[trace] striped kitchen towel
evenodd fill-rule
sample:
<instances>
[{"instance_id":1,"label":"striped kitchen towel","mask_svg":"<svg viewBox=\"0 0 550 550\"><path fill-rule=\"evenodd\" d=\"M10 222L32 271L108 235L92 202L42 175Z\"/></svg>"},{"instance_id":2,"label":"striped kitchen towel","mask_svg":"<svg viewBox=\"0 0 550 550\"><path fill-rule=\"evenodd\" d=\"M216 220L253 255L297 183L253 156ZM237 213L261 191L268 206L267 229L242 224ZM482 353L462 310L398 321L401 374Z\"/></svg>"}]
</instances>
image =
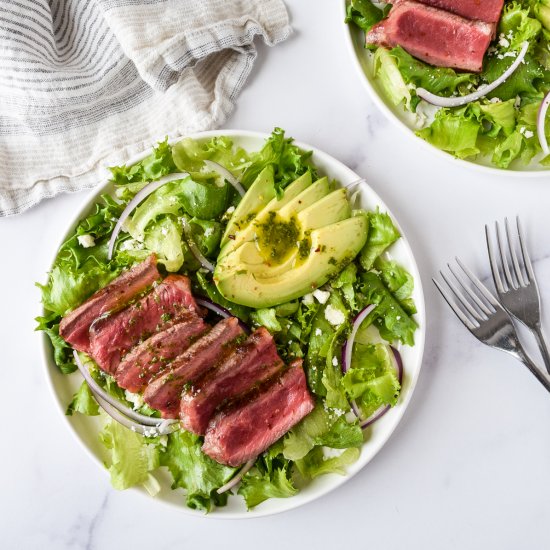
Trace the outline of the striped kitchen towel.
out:
<instances>
[{"instance_id":1,"label":"striped kitchen towel","mask_svg":"<svg viewBox=\"0 0 550 550\"><path fill-rule=\"evenodd\" d=\"M0 19L0 217L18 213L53 195L94 187L105 178L105 166L123 164L127 159L167 136L172 138L222 125L228 116L256 58L254 37L260 35L269 46L286 39L290 32L288 16L282 0L1 0Z\"/></svg>"}]
</instances>

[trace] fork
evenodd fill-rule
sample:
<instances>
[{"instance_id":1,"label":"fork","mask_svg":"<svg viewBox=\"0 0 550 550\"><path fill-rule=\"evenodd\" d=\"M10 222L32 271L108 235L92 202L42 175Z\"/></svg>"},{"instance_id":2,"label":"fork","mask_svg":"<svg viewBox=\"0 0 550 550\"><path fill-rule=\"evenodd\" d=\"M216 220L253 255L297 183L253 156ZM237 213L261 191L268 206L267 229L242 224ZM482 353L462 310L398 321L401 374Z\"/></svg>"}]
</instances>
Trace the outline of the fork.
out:
<instances>
[{"instance_id":1,"label":"fork","mask_svg":"<svg viewBox=\"0 0 550 550\"><path fill-rule=\"evenodd\" d=\"M487 244L492 274L499 300L504 307L510 314L521 322L535 335L546 369L550 374L550 354L542 331L541 318L540 294L531 261L525 246L519 218L516 216L517 232L517 239L521 253L519 257L516 251L517 247L514 243L507 218L505 218L505 227L506 239L502 238L499 223L495 222L497 250L493 248L493 238L491 238L489 227L485 226Z\"/></svg>"},{"instance_id":2,"label":"fork","mask_svg":"<svg viewBox=\"0 0 550 550\"><path fill-rule=\"evenodd\" d=\"M432 279L443 297L459 319L478 340L487 345L505 352L513 356L524 364L550 393L550 377L540 369L529 357L521 344L510 316L491 293L481 282L457 257L456 260L468 280L469 284L448 264L449 270L457 282L458 286L440 270L440 275L448 287L448 291L436 278Z\"/></svg>"}]
</instances>

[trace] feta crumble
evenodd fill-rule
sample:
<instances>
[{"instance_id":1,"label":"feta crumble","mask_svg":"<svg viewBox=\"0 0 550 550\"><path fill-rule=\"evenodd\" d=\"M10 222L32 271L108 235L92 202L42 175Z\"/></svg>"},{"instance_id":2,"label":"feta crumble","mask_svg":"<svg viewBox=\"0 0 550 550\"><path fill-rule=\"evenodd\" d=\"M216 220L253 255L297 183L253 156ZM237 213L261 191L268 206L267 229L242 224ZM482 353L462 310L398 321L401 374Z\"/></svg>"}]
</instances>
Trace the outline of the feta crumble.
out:
<instances>
[{"instance_id":1,"label":"feta crumble","mask_svg":"<svg viewBox=\"0 0 550 550\"><path fill-rule=\"evenodd\" d=\"M324 304L327 302L330 296L330 292L317 289L312 293L314 297L318 300L319 303Z\"/></svg>"},{"instance_id":2,"label":"feta crumble","mask_svg":"<svg viewBox=\"0 0 550 550\"><path fill-rule=\"evenodd\" d=\"M79 244L84 248L90 248L94 246L95 246L95 240L93 236L89 234L85 234L83 235L79 235L77 238Z\"/></svg>"},{"instance_id":3,"label":"feta crumble","mask_svg":"<svg viewBox=\"0 0 550 550\"><path fill-rule=\"evenodd\" d=\"M344 323L345 319L344 313L332 306L328 305L325 310L325 319L332 325L337 327Z\"/></svg>"},{"instance_id":4,"label":"feta crumble","mask_svg":"<svg viewBox=\"0 0 550 550\"><path fill-rule=\"evenodd\" d=\"M334 356L332 360L332 365L336 367L339 363L338 364L338 360L336 356Z\"/></svg>"},{"instance_id":5,"label":"feta crumble","mask_svg":"<svg viewBox=\"0 0 550 550\"><path fill-rule=\"evenodd\" d=\"M136 410L143 406L144 402L143 398L140 394L136 394L128 391L129 390L125 390L125 397L131 404L132 402L133 409Z\"/></svg>"},{"instance_id":6,"label":"feta crumble","mask_svg":"<svg viewBox=\"0 0 550 550\"><path fill-rule=\"evenodd\" d=\"M309 293L302 297L302 302L307 305L309 305L313 304L314 301L313 294Z\"/></svg>"},{"instance_id":7,"label":"feta crumble","mask_svg":"<svg viewBox=\"0 0 550 550\"><path fill-rule=\"evenodd\" d=\"M322 330L319 328L318 327L315 331L315 335L318 336L320 336L322 334Z\"/></svg>"}]
</instances>

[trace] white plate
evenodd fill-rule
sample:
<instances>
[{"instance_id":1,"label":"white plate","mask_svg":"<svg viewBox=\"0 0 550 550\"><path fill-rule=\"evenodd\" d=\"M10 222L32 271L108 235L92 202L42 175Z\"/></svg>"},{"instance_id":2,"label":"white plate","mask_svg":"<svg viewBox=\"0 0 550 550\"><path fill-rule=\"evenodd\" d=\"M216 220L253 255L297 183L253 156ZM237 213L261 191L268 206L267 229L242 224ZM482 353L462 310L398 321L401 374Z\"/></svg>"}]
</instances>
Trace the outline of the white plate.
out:
<instances>
[{"instance_id":1,"label":"white plate","mask_svg":"<svg viewBox=\"0 0 550 550\"><path fill-rule=\"evenodd\" d=\"M373 74L373 63L374 53L364 48L364 32L354 25L343 24L348 48L360 78L372 100L383 113L404 132L432 152L447 160L452 162L454 166L460 166L488 174L526 178L548 178L549 169L541 166L535 161L526 166L512 162L511 167L507 169L501 169L492 164L489 158L479 155L471 160L462 160L432 145L414 133L421 128L418 125L416 115L406 110L401 106L394 106L389 102L383 89ZM343 8L343 21L349 0L341 0Z\"/></svg>"},{"instance_id":2,"label":"white plate","mask_svg":"<svg viewBox=\"0 0 550 550\"><path fill-rule=\"evenodd\" d=\"M363 446L359 460L349 468L347 476L327 475L319 477L293 497L285 499L269 499L248 513L240 496L230 496L228 506L213 510L207 517L224 518L249 518L274 514L297 507L322 496L349 480L374 457L387 441L401 419L411 399L421 366L425 335L425 306L420 277L414 256L404 235L391 249L391 255L413 275L415 283L414 298L419 312L415 317L419 327L415 336L416 342L415 347L402 347L401 352L404 365L404 382L399 403L369 429L369 438ZM102 470L105 451L98 438L99 424L97 418L76 414L70 417L65 415L66 408L82 380L80 374L63 375L54 363L52 348L46 335L44 335L43 353L49 381L60 411L72 431ZM313 150L313 162L322 172L344 184L357 180L359 176L339 161L307 144L296 143L305 150ZM231 136L237 144L250 151L259 150L268 136L263 134L231 130L218 130L191 135L195 138L208 138L218 135ZM178 507L186 513L203 515L204 513L186 508L183 490L170 490L170 477L167 472L162 477L156 474L163 488L155 499ZM100 195L113 189L111 183L105 183L95 193L88 197L54 250L52 264L59 247L74 230L79 220L87 214ZM387 210L403 235L396 219L375 192L365 183L361 195L361 207L368 209L379 207L383 212ZM127 166L137 162L149 154L149 150L127 161ZM141 488L134 491L146 494Z\"/></svg>"}]
</instances>

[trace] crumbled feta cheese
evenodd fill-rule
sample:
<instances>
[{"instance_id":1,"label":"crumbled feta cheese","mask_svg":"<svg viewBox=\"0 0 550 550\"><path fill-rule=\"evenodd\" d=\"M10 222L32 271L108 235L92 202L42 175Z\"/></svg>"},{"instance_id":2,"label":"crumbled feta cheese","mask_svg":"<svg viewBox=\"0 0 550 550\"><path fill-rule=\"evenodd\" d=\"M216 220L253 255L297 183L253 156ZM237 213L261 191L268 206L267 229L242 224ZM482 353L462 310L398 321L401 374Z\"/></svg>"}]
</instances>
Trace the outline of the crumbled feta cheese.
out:
<instances>
[{"instance_id":1,"label":"crumbled feta cheese","mask_svg":"<svg viewBox=\"0 0 550 550\"><path fill-rule=\"evenodd\" d=\"M318 336L320 336L322 334L322 330L319 328L318 327L315 331L315 335Z\"/></svg>"},{"instance_id":2,"label":"crumbled feta cheese","mask_svg":"<svg viewBox=\"0 0 550 550\"><path fill-rule=\"evenodd\" d=\"M514 58L517 57L517 52L505 52L503 55L503 57L510 57Z\"/></svg>"},{"instance_id":3,"label":"crumbled feta cheese","mask_svg":"<svg viewBox=\"0 0 550 550\"><path fill-rule=\"evenodd\" d=\"M344 313L331 305L328 305L325 310L325 318L331 325L336 326L340 326L345 321L345 317Z\"/></svg>"},{"instance_id":4,"label":"crumbled feta cheese","mask_svg":"<svg viewBox=\"0 0 550 550\"><path fill-rule=\"evenodd\" d=\"M139 394L134 393L130 392L127 390L125 390L125 398L133 405L133 409L136 410L140 408L144 403L143 397Z\"/></svg>"},{"instance_id":5,"label":"crumbled feta cheese","mask_svg":"<svg viewBox=\"0 0 550 550\"><path fill-rule=\"evenodd\" d=\"M523 135L525 133L526 129L525 127L522 127L519 129L519 133Z\"/></svg>"},{"instance_id":6,"label":"crumbled feta cheese","mask_svg":"<svg viewBox=\"0 0 550 550\"><path fill-rule=\"evenodd\" d=\"M318 300L319 303L324 304L327 302L330 296L330 292L317 289L312 293L314 297Z\"/></svg>"},{"instance_id":7,"label":"crumbled feta cheese","mask_svg":"<svg viewBox=\"0 0 550 550\"><path fill-rule=\"evenodd\" d=\"M534 135L534 133L530 130L526 130L523 135L528 139L532 138Z\"/></svg>"},{"instance_id":8,"label":"crumbled feta cheese","mask_svg":"<svg viewBox=\"0 0 550 550\"><path fill-rule=\"evenodd\" d=\"M168 232L166 228L162 228L161 230L161 234L164 236L167 236Z\"/></svg>"},{"instance_id":9,"label":"crumbled feta cheese","mask_svg":"<svg viewBox=\"0 0 550 550\"><path fill-rule=\"evenodd\" d=\"M332 365L336 367L337 365L338 367L338 360L336 356L334 356L332 360Z\"/></svg>"},{"instance_id":10,"label":"crumbled feta cheese","mask_svg":"<svg viewBox=\"0 0 550 550\"><path fill-rule=\"evenodd\" d=\"M226 214L232 214L235 210L235 206L233 206L229 207L226 211Z\"/></svg>"},{"instance_id":11,"label":"crumbled feta cheese","mask_svg":"<svg viewBox=\"0 0 550 550\"><path fill-rule=\"evenodd\" d=\"M504 34L501 33L499 40L499 45L505 48L509 47L510 45L509 39L505 38Z\"/></svg>"},{"instance_id":12,"label":"crumbled feta cheese","mask_svg":"<svg viewBox=\"0 0 550 550\"><path fill-rule=\"evenodd\" d=\"M204 232L204 237L207 238L214 234L214 228L212 227L207 227L205 231Z\"/></svg>"},{"instance_id":13,"label":"crumbled feta cheese","mask_svg":"<svg viewBox=\"0 0 550 550\"><path fill-rule=\"evenodd\" d=\"M496 97L489 99L489 102L494 104L502 102L502 100L500 98Z\"/></svg>"},{"instance_id":14,"label":"crumbled feta cheese","mask_svg":"<svg viewBox=\"0 0 550 550\"><path fill-rule=\"evenodd\" d=\"M93 236L89 234L85 234L83 235L79 235L77 238L79 244L84 248L89 248L95 246L95 240Z\"/></svg>"},{"instance_id":15,"label":"crumbled feta cheese","mask_svg":"<svg viewBox=\"0 0 550 550\"><path fill-rule=\"evenodd\" d=\"M313 304L314 301L313 294L309 293L302 297L302 302L307 305L309 305Z\"/></svg>"}]
</instances>

